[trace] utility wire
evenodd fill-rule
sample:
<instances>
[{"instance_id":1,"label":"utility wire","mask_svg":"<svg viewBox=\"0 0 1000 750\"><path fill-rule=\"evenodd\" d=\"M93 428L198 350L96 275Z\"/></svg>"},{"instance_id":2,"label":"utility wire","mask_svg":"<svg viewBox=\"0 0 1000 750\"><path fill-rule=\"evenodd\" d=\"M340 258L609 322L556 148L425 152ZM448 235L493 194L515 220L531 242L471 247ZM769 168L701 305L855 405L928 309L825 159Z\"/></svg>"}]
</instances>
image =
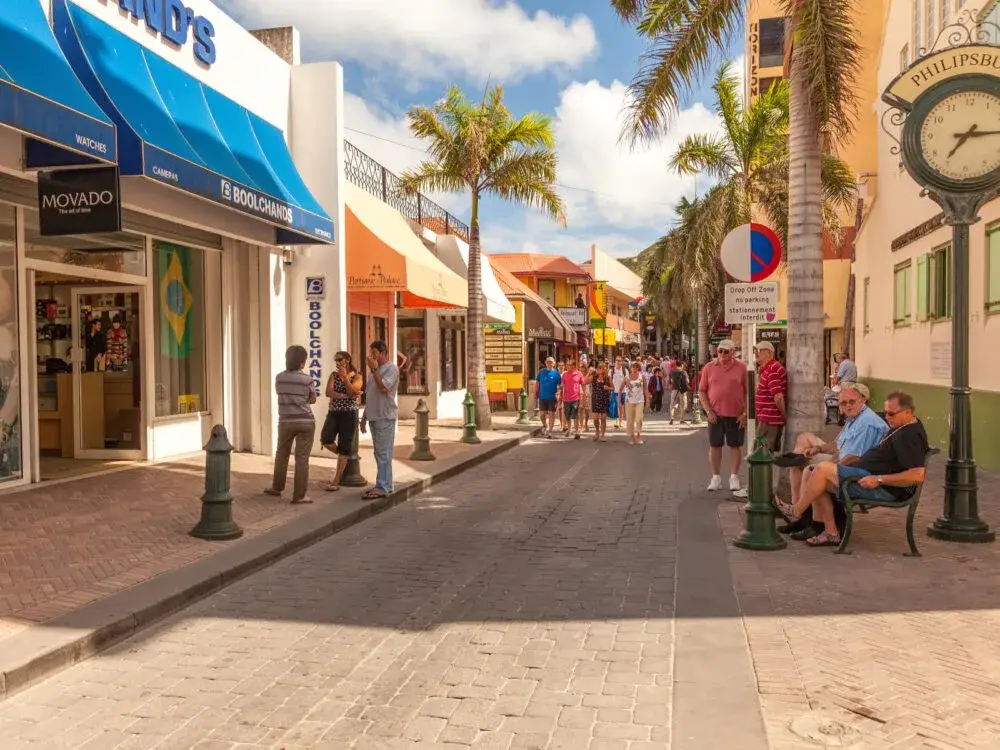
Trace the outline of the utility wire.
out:
<instances>
[{"instance_id":1,"label":"utility wire","mask_svg":"<svg viewBox=\"0 0 1000 750\"><path fill-rule=\"evenodd\" d=\"M411 150L424 154L427 152L424 149L358 129L345 126L345 130ZM564 189L586 193L613 200L618 200L619 197L597 191L590 189L556 183L557 186ZM646 203L650 205L664 206L673 209L668 204L650 201L631 201Z\"/></svg>"}]
</instances>

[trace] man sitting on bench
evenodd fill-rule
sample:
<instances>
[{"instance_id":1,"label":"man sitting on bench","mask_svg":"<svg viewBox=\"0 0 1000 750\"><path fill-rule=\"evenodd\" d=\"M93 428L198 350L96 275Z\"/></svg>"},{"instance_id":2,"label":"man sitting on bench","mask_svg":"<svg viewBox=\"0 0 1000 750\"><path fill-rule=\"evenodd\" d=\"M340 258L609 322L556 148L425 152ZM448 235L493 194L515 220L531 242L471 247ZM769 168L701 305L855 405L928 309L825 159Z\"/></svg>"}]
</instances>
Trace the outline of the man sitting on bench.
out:
<instances>
[{"instance_id":1,"label":"man sitting on bench","mask_svg":"<svg viewBox=\"0 0 1000 750\"><path fill-rule=\"evenodd\" d=\"M863 454L878 443L890 431L887 422L869 407L870 391L864 384L847 382L841 385L839 396L839 408L846 418L846 423L834 442L826 443L814 433L803 433L798 438L791 456L787 454L775 458L775 465L788 467L792 507L798 506L804 489L817 465L830 461L847 465L855 465ZM792 534L792 538L801 541L811 538L823 530L823 525L806 513L795 523L790 523L778 531ZM831 486L829 491L833 492L837 489Z\"/></svg>"},{"instance_id":2,"label":"man sitting on bench","mask_svg":"<svg viewBox=\"0 0 1000 750\"><path fill-rule=\"evenodd\" d=\"M782 513L794 520L800 516L811 506L814 520L823 523L824 530L806 541L813 547L838 546L841 540L836 523L830 488L835 486L838 502L840 483L851 478L858 480L856 488L851 491L851 498L862 503L865 499L906 501L924 480L926 455L929 448L928 438L923 424L915 415L915 406L912 397L902 392L891 393L885 403L885 418L892 430L879 443L862 455L856 464L851 466L829 462L819 463L806 483L799 501L795 506L775 501Z\"/></svg>"}]
</instances>

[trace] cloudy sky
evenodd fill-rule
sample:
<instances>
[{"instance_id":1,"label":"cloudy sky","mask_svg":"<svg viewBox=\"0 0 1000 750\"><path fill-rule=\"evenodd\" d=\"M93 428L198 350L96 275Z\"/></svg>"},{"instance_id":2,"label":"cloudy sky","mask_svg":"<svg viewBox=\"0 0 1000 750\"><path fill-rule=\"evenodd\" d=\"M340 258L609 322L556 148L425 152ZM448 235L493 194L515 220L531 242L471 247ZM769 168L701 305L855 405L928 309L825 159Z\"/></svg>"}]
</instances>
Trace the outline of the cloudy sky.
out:
<instances>
[{"instance_id":1,"label":"cloudy sky","mask_svg":"<svg viewBox=\"0 0 1000 750\"><path fill-rule=\"evenodd\" d=\"M669 173L665 161L685 135L717 129L707 85L691 94L670 132L657 144L632 149L618 143L622 107L641 47L633 31L620 23L606 0L235 0L218 0L220 5L249 29L293 24L301 31L304 61L339 60L346 71L346 138L386 166L398 172L422 159L422 146L407 131L404 112L413 104L430 104L441 97L449 84L458 83L472 98L480 95L487 80L504 83L508 107L517 115L533 110L552 115L558 140L560 189L567 206L568 227L564 229L535 213L490 200L481 207L483 241L486 252L538 251L582 259L588 256L591 242L616 255L633 255L659 237L672 220L672 207L682 195L694 193L696 181ZM458 218L469 220L468 196L448 196L441 200ZM742 54L742 48L730 51L732 58Z\"/></svg>"}]
</instances>

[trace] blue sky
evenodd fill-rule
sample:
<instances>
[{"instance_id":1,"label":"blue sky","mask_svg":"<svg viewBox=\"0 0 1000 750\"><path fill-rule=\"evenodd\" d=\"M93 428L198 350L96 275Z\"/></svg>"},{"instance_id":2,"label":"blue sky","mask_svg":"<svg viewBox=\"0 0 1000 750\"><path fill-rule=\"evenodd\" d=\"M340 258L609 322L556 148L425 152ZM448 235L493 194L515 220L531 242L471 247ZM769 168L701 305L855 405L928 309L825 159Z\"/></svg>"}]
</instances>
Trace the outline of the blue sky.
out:
<instances>
[{"instance_id":1,"label":"blue sky","mask_svg":"<svg viewBox=\"0 0 1000 750\"><path fill-rule=\"evenodd\" d=\"M451 83L457 83L471 96L480 95L487 80L504 82L507 106L517 115L534 109L553 116L559 147L559 185L566 204L569 226L565 229L532 212L491 199L482 206L481 225L486 252L537 251L564 255L579 260L588 256L591 242L616 255L631 255L648 245L669 226L677 199L696 190L696 180L669 174L665 161L685 135L717 129L707 85L698 88L685 103L675 124L659 143L633 150L619 143L620 113L642 47L633 30L621 23L604 0L313 0L216 0L247 28L294 24L301 31L304 61L339 60L345 69L347 139L396 172L421 160L421 146L406 129L404 114L410 105L434 103ZM462 220L468 220L468 196L434 196ZM742 40L737 40L729 57L742 54Z\"/></svg>"}]
</instances>

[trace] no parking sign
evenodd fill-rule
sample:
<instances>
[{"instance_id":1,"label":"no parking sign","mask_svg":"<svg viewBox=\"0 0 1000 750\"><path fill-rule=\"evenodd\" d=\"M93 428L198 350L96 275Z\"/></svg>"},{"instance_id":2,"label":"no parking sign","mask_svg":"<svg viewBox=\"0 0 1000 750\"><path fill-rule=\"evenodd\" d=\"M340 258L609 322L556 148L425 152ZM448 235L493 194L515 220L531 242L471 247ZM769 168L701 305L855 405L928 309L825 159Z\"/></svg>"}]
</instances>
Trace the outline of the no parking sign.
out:
<instances>
[{"instance_id":1,"label":"no parking sign","mask_svg":"<svg viewBox=\"0 0 1000 750\"><path fill-rule=\"evenodd\" d=\"M782 247L779 238L771 228L759 223L749 223L740 226L730 232L723 241L720 250L720 258L724 268L730 276L739 281L746 282L759 282L768 279L779 266L782 258Z\"/></svg>"}]
</instances>

